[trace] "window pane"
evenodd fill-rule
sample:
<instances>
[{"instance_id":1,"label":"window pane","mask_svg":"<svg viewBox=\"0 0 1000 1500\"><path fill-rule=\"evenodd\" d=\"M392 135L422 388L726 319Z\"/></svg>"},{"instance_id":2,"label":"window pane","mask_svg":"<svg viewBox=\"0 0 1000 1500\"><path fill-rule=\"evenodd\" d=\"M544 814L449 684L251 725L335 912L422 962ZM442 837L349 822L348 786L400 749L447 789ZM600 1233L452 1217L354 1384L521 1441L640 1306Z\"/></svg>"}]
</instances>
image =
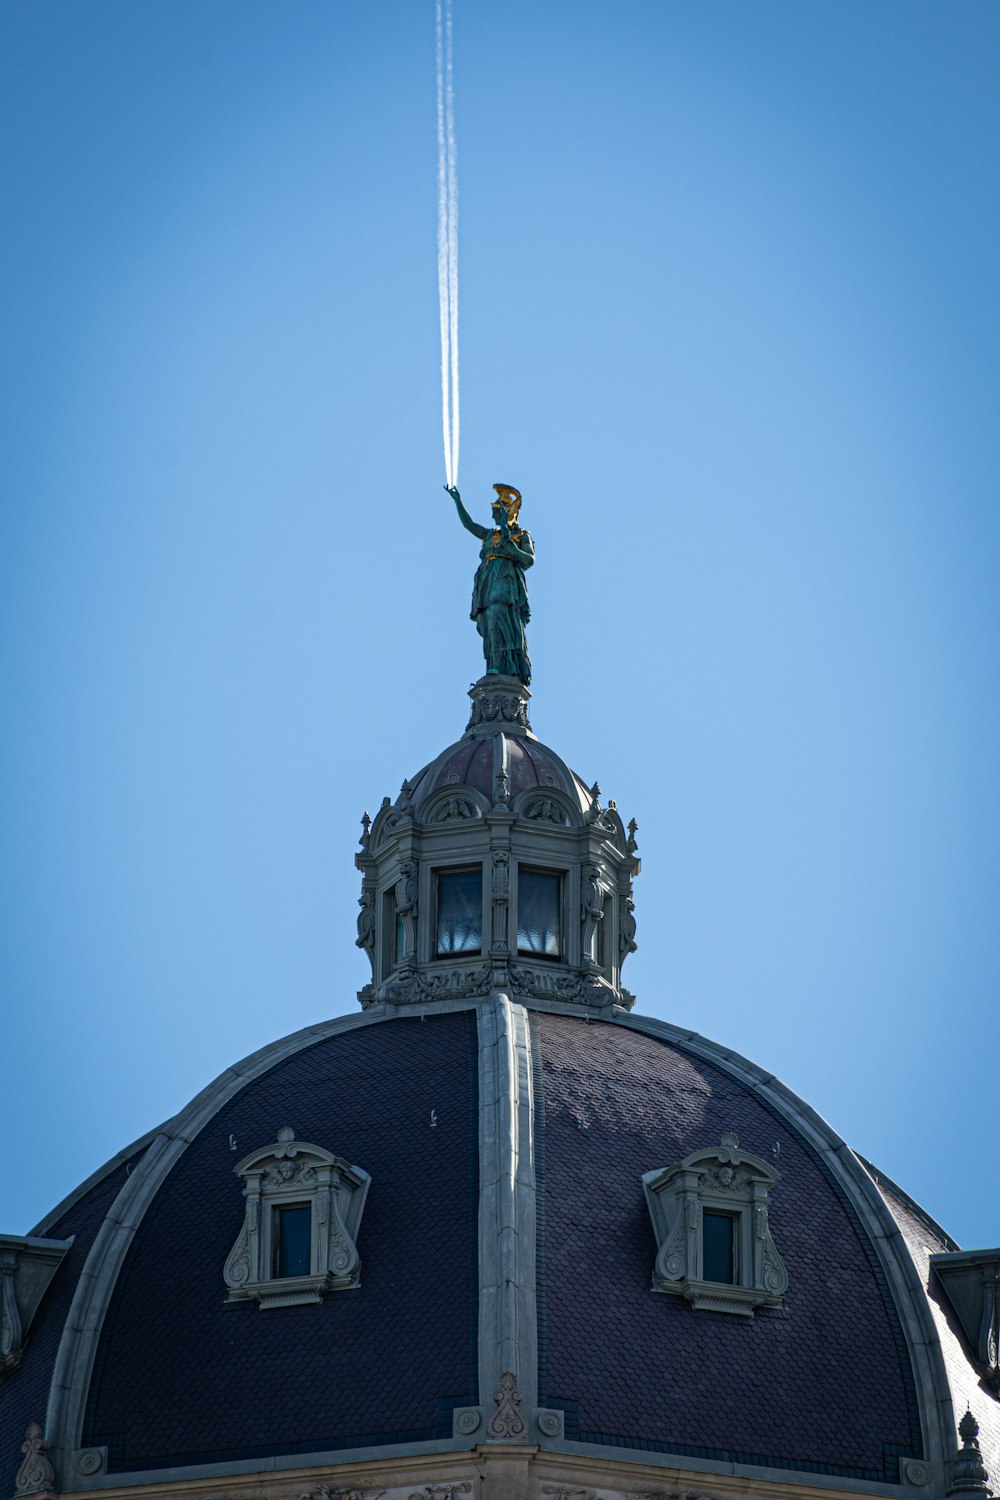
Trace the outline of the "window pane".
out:
<instances>
[{"instance_id":1,"label":"window pane","mask_svg":"<svg viewBox=\"0 0 1000 1500\"><path fill-rule=\"evenodd\" d=\"M521 869L518 874L518 923L517 946L519 952L558 958L561 952L560 931L560 874Z\"/></svg>"},{"instance_id":2,"label":"window pane","mask_svg":"<svg viewBox=\"0 0 1000 1500\"><path fill-rule=\"evenodd\" d=\"M703 1215L703 1280L733 1285L735 1281L734 1238L735 1220L731 1215L706 1211Z\"/></svg>"},{"instance_id":3,"label":"window pane","mask_svg":"<svg viewBox=\"0 0 1000 1500\"><path fill-rule=\"evenodd\" d=\"M477 953L481 951L482 933L482 873L480 867L473 870L440 873L437 880L438 902L437 950L439 956L461 953Z\"/></svg>"},{"instance_id":4,"label":"window pane","mask_svg":"<svg viewBox=\"0 0 1000 1500\"><path fill-rule=\"evenodd\" d=\"M311 1272L311 1206L307 1204L276 1207L274 1219L274 1274L277 1278L307 1275Z\"/></svg>"},{"instance_id":5,"label":"window pane","mask_svg":"<svg viewBox=\"0 0 1000 1500\"><path fill-rule=\"evenodd\" d=\"M394 962L397 966L403 961L405 950L405 930L402 916L396 911L395 919Z\"/></svg>"}]
</instances>

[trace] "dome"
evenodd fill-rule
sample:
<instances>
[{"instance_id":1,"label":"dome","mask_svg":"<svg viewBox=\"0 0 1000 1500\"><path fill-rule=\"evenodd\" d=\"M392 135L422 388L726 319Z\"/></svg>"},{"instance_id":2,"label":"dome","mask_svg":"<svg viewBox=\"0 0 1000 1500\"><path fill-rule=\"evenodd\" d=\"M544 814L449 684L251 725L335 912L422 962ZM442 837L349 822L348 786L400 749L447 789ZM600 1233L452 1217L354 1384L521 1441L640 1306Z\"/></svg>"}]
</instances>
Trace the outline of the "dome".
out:
<instances>
[{"instance_id":1,"label":"dome","mask_svg":"<svg viewBox=\"0 0 1000 1500\"><path fill-rule=\"evenodd\" d=\"M1000 1272L1000 1252L966 1252L777 1078L721 1045L635 1011L620 974L635 943L631 888L639 869L634 831L530 732L524 687L485 679L474 687L470 727L367 825L357 859L362 878L358 941L373 965L357 1011L282 1039L234 1065L173 1118L112 1160L25 1238L2 1237L0 1447L10 1495L100 1490L283 1500L457 1500L458 1495L572 1500L787 1492L942 1497L960 1472L967 1491L986 1493L978 1471L1000 1472L996 1345L981 1335ZM957 1469L958 1421L969 1406L971 1424Z\"/></svg>"},{"instance_id":2,"label":"dome","mask_svg":"<svg viewBox=\"0 0 1000 1500\"><path fill-rule=\"evenodd\" d=\"M476 789L485 800L493 802L499 782L510 800L534 789L554 788L565 794L582 815L590 809L596 793L552 750L539 742L528 722L527 705L530 694L517 679L505 679L498 689L488 678L472 687L473 708L464 737L450 746L406 784L415 811L438 790L460 784Z\"/></svg>"}]
</instances>

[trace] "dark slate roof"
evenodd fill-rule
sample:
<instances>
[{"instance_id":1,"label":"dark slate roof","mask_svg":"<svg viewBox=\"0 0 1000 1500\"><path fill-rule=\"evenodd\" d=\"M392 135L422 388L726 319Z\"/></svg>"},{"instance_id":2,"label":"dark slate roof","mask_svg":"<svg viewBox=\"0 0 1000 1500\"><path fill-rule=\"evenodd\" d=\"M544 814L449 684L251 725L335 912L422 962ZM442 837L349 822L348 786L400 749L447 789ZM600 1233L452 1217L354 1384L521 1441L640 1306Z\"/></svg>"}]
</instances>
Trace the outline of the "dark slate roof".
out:
<instances>
[{"instance_id":1,"label":"dark slate roof","mask_svg":"<svg viewBox=\"0 0 1000 1500\"><path fill-rule=\"evenodd\" d=\"M476 1400L478 1130L475 1016L470 1012L390 1021L336 1035L301 1050L248 1085L215 1115L182 1157L142 1220L104 1323L85 1425L85 1445L108 1444L110 1471L128 1471L451 1435L451 1407ZM287 1123L301 1140L317 1143L369 1171L373 1181L358 1240L362 1261L361 1286L310 1305L262 1312L254 1302L228 1303L221 1270L243 1220L243 1202L233 1163L253 1148L270 1143Z\"/></svg>"},{"instance_id":2,"label":"dark slate roof","mask_svg":"<svg viewBox=\"0 0 1000 1500\"><path fill-rule=\"evenodd\" d=\"M478 1070L476 1011L469 1009L409 1018L363 1020L317 1038L305 1033L228 1097L179 1157L139 1224L105 1315L89 1396L83 1444L108 1446L111 1473L451 1438L453 1406L477 1404ZM531 1019L537 1068L536 1113L540 1401L564 1410L570 1442L692 1457L898 1483L900 1459L923 1451L913 1381L895 1307L855 1207L787 1113L703 1051L711 1045L642 1030L642 1022L608 1023L535 1010ZM368 1170L373 1181L359 1235L361 1285L312 1306L260 1311L253 1302L228 1302L221 1272L244 1216L235 1162L286 1126ZM743 1318L693 1310L682 1298L651 1291L655 1244L640 1184L642 1175L716 1143L732 1129L745 1150L774 1163L782 1178L772 1192L771 1228L791 1278L784 1306ZM138 1155L117 1162L44 1225L49 1236L77 1236L41 1305L22 1364L0 1383L0 1450L10 1495L26 1424L44 1420L58 1344L86 1255ZM1000 1408L978 1381L960 1330L928 1267L927 1254L952 1247L876 1174L926 1290L958 1414L971 1402L994 1485L1000 1469Z\"/></svg>"},{"instance_id":3,"label":"dark slate roof","mask_svg":"<svg viewBox=\"0 0 1000 1500\"><path fill-rule=\"evenodd\" d=\"M898 1456L921 1453L915 1394L898 1321L879 1268L859 1223L818 1158L789 1127L728 1074L661 1040L622 1027L542 1013L534 1018L542 1056L543 1243L540 1259L541 1348L540 1401L567 1410L567 1435L582 1441L899 1482ZM736 1131L743 1149L775 1163L782 1179L773 1191L770 1226L791 1278L784 1308L758 1309L753 1319L696 1311L685 1300L650 1289L656 1245L638 1182L644 1172L678 1162L693 1151L718 1143L724 1131Z\"/></svg>"}]
</instances>

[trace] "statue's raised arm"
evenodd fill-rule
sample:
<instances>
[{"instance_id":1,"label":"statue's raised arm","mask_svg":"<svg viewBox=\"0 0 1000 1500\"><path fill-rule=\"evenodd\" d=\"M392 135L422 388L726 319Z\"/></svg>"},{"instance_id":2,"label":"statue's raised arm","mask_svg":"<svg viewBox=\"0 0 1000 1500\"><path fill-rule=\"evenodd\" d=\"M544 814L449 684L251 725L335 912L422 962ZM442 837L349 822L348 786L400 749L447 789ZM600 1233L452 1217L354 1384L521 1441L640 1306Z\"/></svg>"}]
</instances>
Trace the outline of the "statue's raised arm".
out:
<instances>
[{"instance_id":1,"label":"statue's raised arm","mask_svg":"<svg viewBox=\"0 0 1000 1500\"><path fill-rule=\"evenodd\" d=\"M488 535L488 528L482 526L474 521L462 502L459 490L455 487L446 487L447 491L451 496L454 502L460 519L464 527L474 535L481 540Z\"/></svg>"},{"instance_id":2,"label":"statue's raised arm","mask_svg":"<svg viewBox=\"0 0 1000 1500\"><path fill-rule=\"evenodd\" d=\"M487 673L514 676L527 685L530 681L530 665L524 628L530 617L524 571L534 563L534 546L530 535L517 524L522 501L520 493L509 485L495 484L496 500L491 503L494 525L490 529L475 522L464 506L457 488L447 486L463 526L481 541L480 562L474 581L471 615L482 638Z\"/></svg>"}]
</instances>

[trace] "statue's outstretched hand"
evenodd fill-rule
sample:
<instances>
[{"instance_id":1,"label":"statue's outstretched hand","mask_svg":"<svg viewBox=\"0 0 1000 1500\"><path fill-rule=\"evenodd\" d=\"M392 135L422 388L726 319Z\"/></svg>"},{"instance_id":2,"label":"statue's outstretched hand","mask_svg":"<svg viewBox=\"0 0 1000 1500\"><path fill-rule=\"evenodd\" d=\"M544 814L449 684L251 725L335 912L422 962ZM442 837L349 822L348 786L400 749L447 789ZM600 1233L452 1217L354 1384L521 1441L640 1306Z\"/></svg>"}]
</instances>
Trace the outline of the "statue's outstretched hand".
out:
<instances>
[{"instance_id":1,"label":"statue's outstretched hand","mask_svg":"<svg viewBox=\"0 0 1000 1500\"><path fill-rule=\"evenodd\" d=\"M456 503L460 502L460 494L457 487L445 485L444 487L449 494Z\"/></svg>"}]
</instances>

